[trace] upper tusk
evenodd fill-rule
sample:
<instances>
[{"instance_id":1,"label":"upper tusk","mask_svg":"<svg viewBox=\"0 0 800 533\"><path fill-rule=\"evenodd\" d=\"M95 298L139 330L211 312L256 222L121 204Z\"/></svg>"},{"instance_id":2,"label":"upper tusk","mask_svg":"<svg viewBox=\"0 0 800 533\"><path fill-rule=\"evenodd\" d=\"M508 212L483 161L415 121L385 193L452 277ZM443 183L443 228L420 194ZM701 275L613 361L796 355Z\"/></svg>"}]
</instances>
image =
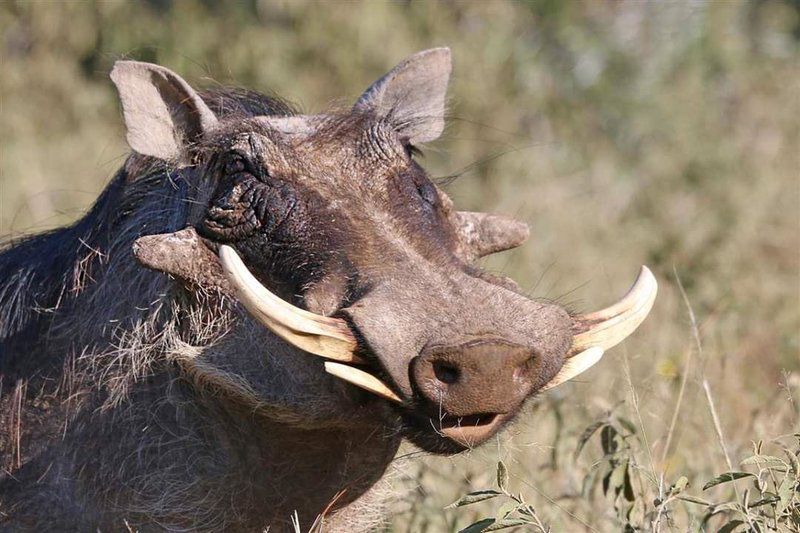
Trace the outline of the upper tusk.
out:
<instances>
[{"instance_id":1,"label":"upper tusk","mask_svg":"<svg viewBox=\"0 0 800 533\"><path fill-rule=\"evenodd\" d=\"M379 379L373 375L359 369L342 364L333 362L324 362L326 372L340 378L357 386L391 401L402 404L402 400L384 383Z\"/></svg>"},{"instance_id":2,"label":"upper tusk","mask_svg":"<svg viewBox=\"0 0 800 533\"><path fill-rule=\"evenodd\" d=\"M595 365L604 356L604 349L597 347L592 347L585 351L575 355L566 361L556 376L549 382L540 389L540 392L548 390L572 379Z\"/></svg>"},{"instance_id":3,"label":"upper tusk","mask_svg":"<svg viewBox=\"0 0 800 533\"><path fill-rule=\"evenodd\" d=\"M219 255L223 269L239 300L258 321L284 340L296 347L308 352L330 359L352 363L364 362L354 352L357 346L357 341L344 320L315 314L292 305L272 293L261 284L248 269L234 249L226 245L221 245Z\"/></svg>"},{"instance_id":4,"label":"upper tusk","mask_svg":"<svg viewBox=\"0 0 800 533\"><path fill-rule=\"evenodd\" d=\"M573 342L570 354L579 354L592 347L598 347L605 351L619 343L631 334L645 319L652 308L657 294L657 282L652 273L646 266L642 266L636 281L626 295L618 302L600 311L575 317Z\"/></svg>"}]
</instances>

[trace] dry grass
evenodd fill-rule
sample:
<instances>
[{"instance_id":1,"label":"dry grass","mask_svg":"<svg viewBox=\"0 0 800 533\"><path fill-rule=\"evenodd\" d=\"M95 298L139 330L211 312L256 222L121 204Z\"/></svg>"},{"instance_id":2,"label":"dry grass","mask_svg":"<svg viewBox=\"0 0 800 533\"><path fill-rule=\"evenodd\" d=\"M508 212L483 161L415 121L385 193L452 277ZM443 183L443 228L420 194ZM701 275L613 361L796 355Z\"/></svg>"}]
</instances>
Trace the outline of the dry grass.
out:
<instances>
[{"instance_id":1,"label":"dry grass","mask_svg":"<svg viewBox=\"0 0 800 533\"><path fill-rule=\"evenodd\" d=\"M287 95L314 111L344 95L354 97L384 70L412 51L443 44L451 45L456 60L448 134L427 151L426 163L436 176L461 175L446 188L461 207L512 213L532 223L532 241L523 249L488 260L487 267L514 276L535 295L553 298L580 310L603 305L624 291L640 264L648 264L660 279L660 295L650 319L631 340L613 351L581 381L550 392L494 443L455 458L416 458L413 450L397 466L407 474L392 531L455 531L498 510L500 497L465 507L443 509L464 492L494 485L498 459L508 466L509 490L534 507L543 528L559 531L612 531L628 525L660 531L719 528L723 516L701 525L705 507L679 498L687 494L715 501L740 501L755 490L749 479L723 485L703 491L702 484L752 454L752 441L764 440L763 454L779 454L781 445L796 447L787 436L798 430L800 390L800 68L800 14L788 3L496 2L360 2L348 4L252 0L223 8L211 2L83 3L7 2L0 5L2 72L0 84L0 234L9 236L71 221L88 206L126 154L121 119L107 73L114 59L125 56L160 62L200 84L235 83ZM634 501L602 491L602 477L611 467L629 478ZM597 420L607 424L589 439L580 455L574 456L582 431ZM675 279L678 275L684 284L689 313ZM675 491L683 475L689 486Z\"/></svg>"}]
</instances>

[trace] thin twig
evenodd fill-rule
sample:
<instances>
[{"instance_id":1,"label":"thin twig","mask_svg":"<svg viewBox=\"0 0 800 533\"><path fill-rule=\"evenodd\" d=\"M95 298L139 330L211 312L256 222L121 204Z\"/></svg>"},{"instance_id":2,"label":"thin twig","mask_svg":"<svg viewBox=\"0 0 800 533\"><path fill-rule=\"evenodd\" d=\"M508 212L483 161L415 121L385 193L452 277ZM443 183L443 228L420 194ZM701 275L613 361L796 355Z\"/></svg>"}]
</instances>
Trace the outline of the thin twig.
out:
<instances>
[{"instance_id":1,"label":"thin twig","mask_svg":"<svg viewBox=\"0 0 800 533\"><path fill-rule=\"evenodd\" d=\"M667 457L669 451L683 400L691 366L693 350L687 350L681 382L675 406L668 431L660 462L665 465Z\"/></svg>"},{"instance_id":2,"label":"thin twig","mask_svg":"<svg viewBox=\"0 0 800 533\"><path fill-rule=\"evenodd\" d=\"M523 477L515 474L514 472L510 472L510 476L535 491L540 496L546 500L553 506L570 517L571 518L579 523L589 530L594 532L598 531L594 527L585 520L567 509L545 493L543 492L531 482Z\"/></svg>"},{"instance_id":3,"label":"thin twig","mask_svg":"<svg viewBox=\"0 0 800 533\"><path fill-rule=\"evenodd\" d=\"M705 372L705 363L701 367L701 381L711 415L719 445L723 453L729 471L734 471L733 464L726 446L723 431L707 378ZM701 340L695 314L676 269L673 269L677 284L688 313L690 321L692 334L697 352L698 356L701 360L704 360ZM738 501L742 501L736 480L732 480L733 487ZM743 508L745 517L752 529L753 525L746 504Z\"/></svg>"},{"instance_id":4,"label":"thin twig","mask_svg":"<svg viewBox=\"0 0 800 533\"><path fill-rule=\"evenodd\" d=\"M659 478L659 484L658 488L659 494L659 499L663 502L658 507L657 513L654 519L653 524L655 533L660 532L660 522L667 504L670 498L665 498L665 487L664 483L666 475L667 465L667 457L671 444L684 396L690 370L693 350L689 349L686 354L686 359L684 365L683 373L676 403L670 423L660 462L663 468Z\"/></svg>"}]
</instances>

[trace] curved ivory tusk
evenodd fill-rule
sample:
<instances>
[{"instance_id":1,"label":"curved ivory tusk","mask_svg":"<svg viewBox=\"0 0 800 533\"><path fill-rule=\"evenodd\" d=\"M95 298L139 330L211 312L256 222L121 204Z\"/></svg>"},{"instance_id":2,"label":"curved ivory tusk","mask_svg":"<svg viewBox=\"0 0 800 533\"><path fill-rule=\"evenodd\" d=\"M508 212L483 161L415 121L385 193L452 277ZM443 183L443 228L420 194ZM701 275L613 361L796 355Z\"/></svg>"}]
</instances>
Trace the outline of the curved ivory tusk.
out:
<instances>
[{"instance_id":1,"label":"curved ivory tusk","mask_svg":"<svg viewBox=\"0 0 800 533\"><path fill-rule=\"evenodd\" d=\"M595 365L604 356L604 350L598 347L594 347L575 355L566 361L556 376L549 382L540 389L540 392L548 390L572 379Z\"/></svg>"},{"instance_id":2,"label":"curved ivory tusk","mask_svg":"<svg viewBox=\"0 0 800 533\"><path fill-rule=\"evenodd\" d=\"M324 362L326 372L343 380L391 401L402 404L402 400L384 383L379 379L371 374L356 368L342 364L333 362Z\"/></svg>"},{"instance_id":3,"label":"curved ivory tusk","mask_svg":"<svg viewBox=\"0 0 800 533\"><path fill-rule=\"evenodd\" d=\"M358 345L346 322L340 319L315 314L296 307L276 296L263 286L251 273L233 248L224 245L220 247L219 255L224 272L229 282L235 290L239 300L258 321L290 344L307 352L330 359L352 363L364 362L353 353Z\"/></svg>"},{"instance_id":4,"label":"curved ivory tusk","mask_svg":"<svg viewBox=\"0 0 800 533\"><path fill-rule=\"evenodd\" d=\"M588 348L598 347L605 351L619 343L631 334L645 319L653 306L657 292L657 282L652 273L646 266L642 266L636 281L626 295L619 301L611 306L600 311L575 317L573 329L575 333L570 354L583 354Z\"/></svg>"}]
</instances>

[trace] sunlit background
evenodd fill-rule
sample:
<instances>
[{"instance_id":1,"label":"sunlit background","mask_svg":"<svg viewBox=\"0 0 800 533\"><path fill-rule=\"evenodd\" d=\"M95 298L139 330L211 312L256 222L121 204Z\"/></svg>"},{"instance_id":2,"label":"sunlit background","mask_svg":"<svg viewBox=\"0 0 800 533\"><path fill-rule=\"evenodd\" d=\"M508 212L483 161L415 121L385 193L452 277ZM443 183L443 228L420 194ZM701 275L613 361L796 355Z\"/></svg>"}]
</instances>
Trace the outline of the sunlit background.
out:
<instances>
[{"instance_id":1,"label":"sunlit background","mask_svg":"<svg viewBox=\"0 0 800 533\"><path fill-rule=\"evenodd\" d=\"M764 440L764 454L782 455L781 447L797 448L800 390L800 8L798 1L643 2L569 1L382 2L235 1L79 2L0 2L0 234L3 240L71 222L84 213L127 154L121 114L108 73L115 59L131 58L165 64L198 87L235 84L282 95L310 112L351 101L372 81L410 53L433 46L451 46L455 61L446 134L425 150L424 163L461 208L512 214L532 224L531 240L522 248L491 259L484 266L513 276L533 295L555 299L579 311L605 305L625 291L642 263L650 266L660 281L660 294L650 318L628 342L613 351L580 381L545 394L497 441L455 458L422 458L408 446L393 478L397 513L387 531L456 532L481 518L497 516L505 496L458 509L443 509L467 491L494 487L497 460L508 466L510 489L533 506L542 525L556 531L620 531L627 527L660 530L715 529L738 516L735 507L702 523L709 511L705 504L669 498L669 488L685 475L685 494L714 503L741 502L744 488L759 497L748 482L702 490L704 482L728 470L748 470L738 462L753 454L752 441ZM611 430L597 431L575 458L580 435L595 421L610 424L617 448L602 447ZM699 343L695 340L687 302L694 311ZM681 279L688 298L682 300L676 279Z\"/></svg>"}]
</instances>

